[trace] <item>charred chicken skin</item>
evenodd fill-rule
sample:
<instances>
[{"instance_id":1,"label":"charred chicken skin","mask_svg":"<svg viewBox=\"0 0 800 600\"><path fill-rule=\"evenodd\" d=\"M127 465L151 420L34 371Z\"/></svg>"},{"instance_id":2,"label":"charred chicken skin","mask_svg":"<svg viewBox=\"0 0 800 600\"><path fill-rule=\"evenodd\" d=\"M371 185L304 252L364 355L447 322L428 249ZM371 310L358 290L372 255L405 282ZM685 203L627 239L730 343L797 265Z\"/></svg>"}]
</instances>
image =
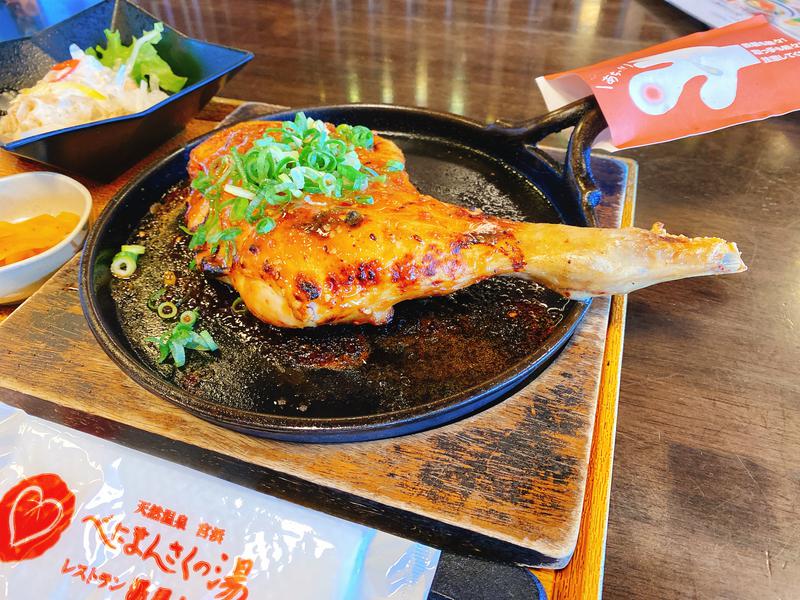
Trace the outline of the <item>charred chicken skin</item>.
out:
<instances>
[{"instance_id":1,"label":"charred chicken skin","mask_svg":"<svg viewBox=\"0 0 800 600\"><path fill-rule=\"evenodd\" d=\"M408 179L401 150L392 142L377 135L306 120L292 128L281 122L247 122L215 134L193 149L188 170L194 181L186 215L198 268L224 278L237 290L252 315L275 326L299 328L331 324L384 324L391 319L394 305L404 300L448 294L492 276L507 275L528 278L574 299L625 293L656 283L688 277L739 272L746 269L735 244L716 238L690 238L668 234L659 223L652 230L590 228L510 221L446 203L420 193ZM317 149L328 147L340 166L330 162L325 151L313 156L303 147L308 131ZM267 188L257 188L258 179L267 180L270 172ZM340 164L347 160L363 177ZM281 163L285 174L275 176ZM322 168L302 167L303 162Z\"/></svg>"}]
</instances>

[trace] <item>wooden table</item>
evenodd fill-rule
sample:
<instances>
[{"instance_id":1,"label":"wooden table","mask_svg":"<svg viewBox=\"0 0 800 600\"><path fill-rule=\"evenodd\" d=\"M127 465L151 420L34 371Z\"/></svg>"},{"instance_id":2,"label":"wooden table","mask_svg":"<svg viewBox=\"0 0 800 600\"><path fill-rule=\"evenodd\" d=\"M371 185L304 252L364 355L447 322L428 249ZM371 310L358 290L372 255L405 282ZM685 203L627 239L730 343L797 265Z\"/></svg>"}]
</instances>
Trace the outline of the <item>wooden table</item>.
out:
<instances>
[{"instance_id":1,"label":"wooden table","mask_svg":"<svg viewBox=\"0 0 800 600\"><path fill-rule=\"evenodd\" d=\"M800 534L797 527L800 484L800 303L800 249L797 151L800 147L800 119L790 115L697 138L624 153L641 161L637 225L663 220L671 230L692 234L714 233L740 242L750 272L733 278L686 280L638 292L630 297L605 576L605 598L796 598L800 587ZM139 3L187 33L254 50L257 59L224 90L227 95L294 106L353 101L380 101L429 106L483 120L524 118L545 111L533 84L534 76L594 62L699 30L701 25L659 1L493 2L474 0L414 2L322 2L264 3L257 0L143 0Z\"/></svg>"},{"instance_id":2,"label":"wooden table","mask_svg":"<svg viewBox=\"0 0 800 600\"><path fill-rule=\"evenodd\" d=\"M648 226L657 219L683 234L716 234L739 242L751 271L737 277L681 281L638 292L630 297L605 580L606 598L800 598L800 374L800 170L796 167L800 140L800 119L791 115L691 139L624 153L641 161L637 225ZM429 106L485 120L525 118L545 110L532 79L537 75L580 66L700 30L700 24L658 0L577 0L573 2L498 0L433 0L422 2L298 0L289 4L251 0L141 0L140 4L191 34L253 50L257 59L225 89L226 95L294 106L353 101L380 101Z\"/></svg>"}]
</instances>

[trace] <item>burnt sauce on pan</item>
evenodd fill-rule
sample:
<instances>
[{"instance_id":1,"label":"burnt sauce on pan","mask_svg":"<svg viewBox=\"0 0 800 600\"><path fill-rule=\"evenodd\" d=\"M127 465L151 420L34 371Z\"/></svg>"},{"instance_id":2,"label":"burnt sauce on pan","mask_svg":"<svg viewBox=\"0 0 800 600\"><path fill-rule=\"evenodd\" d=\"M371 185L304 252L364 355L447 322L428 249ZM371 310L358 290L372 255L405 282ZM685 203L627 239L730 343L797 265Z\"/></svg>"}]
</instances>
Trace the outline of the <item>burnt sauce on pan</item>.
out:
<instances>
[{"instance_id":1,"label":"burnt sauce on pan","mask_svg":"<svg viewBox=\"0 0 800 600\"><path fill-rule=\"evenodd\" d=\"M237 315L230 309L238 294L227 285L188 267L194 255L188 248L189 236L181 231L188 188L184 185L171 190L145 217L127 242L146 246L146 253L139 258L137 271L129 280L114 279L110 287L121 325L134 351L154 370L190 393L222 405L269 414L323 418L371 415L421 405L436 399L463 392L498 376L535 352L562 317L566 299L533 283L511 278L492 278L445 297L414 300L397 305L393 322L380 327L339 325L299 330L281 329L264 324L248 313ZM159 301L173 301L181 312L194 308L200 315L195 329L208 329L220 348L214 353L187 352L185 367L176 369L169 358L159 365L157 348L144 340L174 326L175 321L164 321L146 305L149 297L164 285L164 274L170 271L175 274L175 284L167 287Z\"/></svg>"}]
</instances>

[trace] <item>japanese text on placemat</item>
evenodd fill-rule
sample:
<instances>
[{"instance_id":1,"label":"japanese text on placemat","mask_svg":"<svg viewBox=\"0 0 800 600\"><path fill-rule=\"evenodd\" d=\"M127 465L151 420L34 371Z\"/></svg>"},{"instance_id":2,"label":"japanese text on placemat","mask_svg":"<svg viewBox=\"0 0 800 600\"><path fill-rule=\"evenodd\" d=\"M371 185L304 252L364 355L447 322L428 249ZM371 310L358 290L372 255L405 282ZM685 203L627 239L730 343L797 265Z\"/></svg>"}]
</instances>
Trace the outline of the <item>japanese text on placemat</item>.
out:
<instances>
[{"instance_id":1,"label":"japanese text on placemat","mask_svg":"<svg viewBox=\"0 0 800 600\"><path fill-rule=\"evenodd\" d=\"M222 550L210 551L214 544L221 545L225 537L225 530L212 524L200 521L194 527L187 515L151 502L140 500L129 522L115 515L88 515L81 520L107 550L139 560L169 576L179 577L185 582L201 580L207 590L216 591L214 598L218 600L244 600L248 597L247 578L253 567L253 561L242 557L232 557ZM124 600L192 600L184 595L176 595L173 599L173 590L140 577L127 581L122 574L85 565L67 556L61 568L61 573L85 584L113 592L125 590ZM181 531L194 532L194 537L204 542L187 544L149 529L154 526L140 522L143 518Z\"/></svg>"}]
</instances>

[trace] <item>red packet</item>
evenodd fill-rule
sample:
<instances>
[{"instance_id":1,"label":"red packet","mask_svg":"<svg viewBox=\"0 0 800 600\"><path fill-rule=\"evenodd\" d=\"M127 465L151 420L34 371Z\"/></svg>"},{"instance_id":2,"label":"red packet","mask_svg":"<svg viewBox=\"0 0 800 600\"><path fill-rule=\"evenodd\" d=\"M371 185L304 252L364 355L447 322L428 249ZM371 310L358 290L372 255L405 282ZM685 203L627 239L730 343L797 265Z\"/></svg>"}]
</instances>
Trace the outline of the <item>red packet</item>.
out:
<instances>
[{"instance_id":1,"label":"red packet","mask_svg":"<svg viewBox=\"0 0 800 600\"><path fill-rule=\"evenodd\" d=\"M596 146L614 150L658 143L708 132L738 124L780 115L800 109L800 42L770 25L762 14L722 28L697 33L590 66L538 78L537 82L550 111L587 95L594 95L609 125L609 131L601 135Z\"/></svg>"}]
</instances>

